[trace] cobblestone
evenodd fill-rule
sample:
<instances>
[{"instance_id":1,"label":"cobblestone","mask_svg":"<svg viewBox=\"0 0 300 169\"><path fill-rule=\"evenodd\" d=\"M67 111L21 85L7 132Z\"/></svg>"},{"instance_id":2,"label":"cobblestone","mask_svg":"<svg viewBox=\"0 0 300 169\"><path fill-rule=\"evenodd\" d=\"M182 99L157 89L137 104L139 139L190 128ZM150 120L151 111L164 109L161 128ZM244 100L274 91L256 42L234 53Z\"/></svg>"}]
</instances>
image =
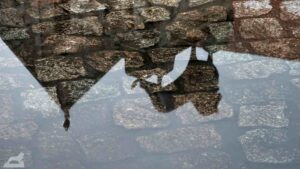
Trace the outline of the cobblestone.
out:
<instances>
[{"instance_id":1,"label":"cobblestone","mask_svg":"<svg viewBox=\"0 0 300 169\"><path fill-rule=\"evenodd\" d=\"M84 0L80 1L74 0L70 0L67 2L59 5L63 8L68 11L72 13L76 13L76 14L80 13L84 13L96 11L100 11L106 9L106 6L103 4L102 4L95 0Z\"/></svg>"},{"instance_id":2,"label":"cobblestone","mask_svg":"<svg viewBox=\"0 0 300 169\"><path fill-rule=\"evenodd\" d=\"M81 146L82 147L88 161L95 163L118 161L119 160L123 160L134 157L137 155L137 147L133 139L123 136L125 137L119 136L114 136L107 134L102 134L98 133L100 134L96 134L79 138L78 140Z\"/></svg>"},{"instance_id":3,"label":"cobblestone","mask_svg":"<svg viewBox=\"0 0 300 169\"><path fill-rule=\"evenodd\" d=\"M287 113L287 106L285 102L271 102L271 103L264 105L257 105L241 106L240 109L239 121L239 125L244 127L249 126L263 126L278 127L276 128L282 127L286 127L289 125L289 121Z\"/></svg>"},{"instance_id":4,"label":"cobblestone","mask_svg":"<svg viewBox=\"0 0 300 169\"><path fill-rule=\"evenodd\" d=\"M230 169L232 168L232 164L231 159L229 155L223 152L215 151L217 152L195 152L181 153L173 155L169 158L171 162L171 165L173 169L191 169L195 168L202 169L208 169L206 168L213 169L221 169L219 168L226 169Z\"/></svg>"},{"instance_id":5,"label":"cobblestone","mask_svg":"<svg viewBox=\"0 0 300 169\"><path fill-rule=\"evenodd\" d=\"M274 59L275 60L257 60L244 63L241 63L230 66L228 66L227 72L227 76L231 77L231 78L236 80L249 79L260 79L267 78L271 76L276 74L280 74L288 71L290 69L289 68L283 61Z\"/></svg>"},{"instance_id":6,"label":"cobblestone","mask_svg":"<svg viewBox=\"0 0 300 169\"><path fill-rule=\"evenodd\" d=\"M218 109L215 113L208 116L203 115L199 113L199 112L193 105L188 103L181 107L180 107L176 110L176 114L181 121L182 124L188 124L201 123L205 122L221 120L223 119L232 117L234 112L232 106L231 106L224 101L221 101L219 105L218 104Z\"/></svg>"},{"instance_id":7,"label":"cobblestone","mask_svg":"<svg viewBox=\"0 0 300 169\"><path fill-rule=\"evenodd\" d=\"M35 19L49 19L55 17L63 16L67 14L66 13L63 9L56 6L44 6L46 7L36 8L33 7L26 10L26 13L30 16Z\"/></svg>"},{"instance_id":8,"label":"cobblestone","mask_svg":"<svg viewBox=\"0 0 300 169\"><path fill-rule=\"evenodd\" d=\"M267 14L273 9L270 0L247 0L245 1L234 1L233 3L233 7L235 11L235 16L236 18L247 17L260 16L266 14Z\"/></svg>"},{"instance_id":9,"label":"cobblestone","mask_svg":"<svg viewBox=\"0 0 300 169\"><path fill-rule=\"evenodd\" d=\"M133 29L136 30L140 30L145 28L145 26L142 17L139 16L135 14L135 13L128 10L121 10L119 11L113 11L108 14L107 15L106 17L108 25L107 32L123 32L128 31Z\"/></svg>"},{"instance_id":10,"label":"cobblestone","mask_svg":"<svg viewBox=\"0 0 300 169\"><path fill-rule=\"evenodd\" d=\"M291 81L293 85L299 88L300 88L300 78L294 78L296 79L292 79Z\"/></svg>"},{"instance_id":11,"label":"cobblestone","mask_svg":"<svg viewBox=\"0 0 300 169\"><path fill-rule=\"evenodd\" d=\"M214 0L190 0L189 3L190 8L191 7L195 7L201 5L202 5L216 1Z\"/></svg>"},{"instance_id":12,"label":"cobblestone","mask_svg":"<svg viewBox=\"0 0 300 169\"><path fill-rule=\"evenodd\" d=\"M149 0L150 3L157 5L162 5L174 7L178 7L180 2L182 1L180 0L163 0L165 1L157 0Z\"/></svg>"},{"instance_id":13,"label":"cobblestone","mask_svg":"<svg viewBox=\"0 0 300 169\"><path fill-rule=\"evenodd\" d=\"M80 150L76 143L69 134L64 134L57 132L53 132L55 131L48 132L40 131L37 136L37 142L35 146L35 148L37 148L38 159L48 161L56 159L59 157L62 158L70 158L68 157L76 158L80 157Z\"/></svg>"},{"instance_id":14,"label":"cobblestone","mask_svg":"<svg viewBox=\"0 0 300 169\"><path fill-rule=\"evenodd\" d=\"M278 129L257 129L255 130L247 131L244 135L240 137L240 140L247 159L251 162L260 163L270 163L277 164L288 163L292 162L295 158L295 153L294 151L287 148L284 148L288 145L283 146L282 144L286 143L288 140L287 136L285 131Z\"/></svg>"},{"instance_id":15,"label":"cobblestone","mask_svg":"<svg viewBox=\"0 0 300 169\"><path fill-rule=\"evenodd\" d=\"M36 68L37 76L39 80L47 82L52 81L60 80L73 79L86 75L86 71L83 65L83 62L81 58L58 57L57 57L50 57L52 58L47 58L36 61L36 65L35 63Z\"/></svg>"},{"instance_id":16,"label":"cobblestone","mask_svg":"<svg viewBox=\"0 0 300 169\"><path fill-rule=\"evenodd\" d=\"M60 83L59 86L59 93L62 93L63 97L61 99L62 103L65 104L73 104L83 96L92 86L96 83L95 80L89 79L81 79L83 80L69 81L65 81Z\"/></svg>"},{"instance_id":17,"label":"cobblestone","mask_svg":"<svg viewBox=\"0 0 300 169\"><path fill-rule=\"evenodd\" d=\"M180 128L175 130L167 131L161 131L155 134L147 136L143 136L136 138L142 148L147 152L162 153L170 153L182 151L191 149L202 148L216 148L220 147L221 143L221 137L218 133L213 126L204 125L200 127L192 127Z\"/></svg>"},{"instance_id":18,"label":"cobblestone","mask_svg":"<svg viewBox=\"0 0 300 169\"><path fill-rule=\"evenodd\" d=\"M51 53L59 55L59 54L74 53L81 52L88 49L94 48L98 48L104 46L104 44L102 40L98 38L81 36L67 35L51 35L44 40L42 44L45 47L50 49L47 50Z\"/></svg>"},{"instance_id":19,"label":"cobblestone","mask_svg":"<svg viewBox=\"0 0 300 169\"><path fill-rule=\"evenodd\" d=\"M242 20L240 25L239 30L241 34L242 37L246 39L255 39L274 38L279 38L283 36L283 28L277 20L273 18L255 18L253 19L246 19Z\"/></svg>"},{"instance_id":20,"label":"cobblestone","mask_svg":"<svg viewBox=\"0 0 300 169\"><path fill-rule=\"evenodd\" d=\"M287 1L286 0L282 2L280 6L281 12L281 14L280 15L283 20L291 20L300 19L300 2L296 0L293 0Z\"/></svg>"},{"instance_id":21,"label":"cobblestone","mask_svg":"<svg viewBox=\"0 0 300 169\"><path fill-rule=\"evenodd\" d=\"M3 124L7 124L13 121L14 119L15 112L14 111L12 108L13 107L13 103L12 96L9 94L0 94L0 125Z\"/></svg>"},{"instance_id":22,"label":"cobblestone","mask_svg":"<svg viewBox=\"0 0 300 169\"><path fill-rule=\"evenodd\" d=\"M150 7L146 8L143 8L139 9L140 14L144 17L146 23L147 22L154 22L163 21L171 19L170 16L170 12L164 8L160 7Z\"/></svg>"},{"instance_id":23,"label":"cobblestone","mask_svg":"<svg viewBox=\"0 0 300 169\"><path fill-rule=\"evenodd\" d=\"M0 29L0 36L2 39L3 40L18 40L29 39L30 37L28 33L26 32L29 30L22 28L13 28L9 29Z\"/></svg>"},{"instance_id":24,"label":"cobblestone","mask_svg":"<svg viewBox=\"0 0 300 169\"><path fill-rule=\"evenodd\" d=\"M151 104L150 100L145 98L140 98L136 99L133 99L123 100L116 105L114 109L114 113L113 117L116 125L122 126L128 129L135 129L156 128L160 128L168 126L170 122L169 123L168 115L157 112Z\"/></svg>"},{"instance_id":25,"label":"cobblestone","mask_svg":"<svg viewBox=\"0 0 300 169\"><path fill-rule=\"evenodd\" d=\"M0 126L0 140L16 140L20 139L25 140L31 140L33 136L37 131L38 129L38 125L35 123L31 121L27 121L29 122L22 122L17 124L11 125L13 124L1 125Z\"/></svg>"},{"instance_id":26,"label":"cobblestone","mask_svg":"<svg viewBox=\"0 0 300 169\"><path fill-rule=\"evenodd\" d=\"M55 33L59 30L60 33L70 35L75 35L73 34L80 35L92 35L101 36L103 32L103 27L97 17L85 17L87 18L79 19L73 19L65 21L57 22L43 22L32 26L32 31L35 33L44 33L42 34L49 33Z\"/></svg>"},{"instance_id":27,"label":"cobblestone","mask_svg":"<svg viewBox=\"0 0 300 169\"><path fill-rule=\"evenodd\" d=\"M1 16L0 20L0 24L6 26L21 27L25 26L25 24L21 12L14 8L7 8L5 9L0 9L0 16Z\"/></svg>"}]
</instances>

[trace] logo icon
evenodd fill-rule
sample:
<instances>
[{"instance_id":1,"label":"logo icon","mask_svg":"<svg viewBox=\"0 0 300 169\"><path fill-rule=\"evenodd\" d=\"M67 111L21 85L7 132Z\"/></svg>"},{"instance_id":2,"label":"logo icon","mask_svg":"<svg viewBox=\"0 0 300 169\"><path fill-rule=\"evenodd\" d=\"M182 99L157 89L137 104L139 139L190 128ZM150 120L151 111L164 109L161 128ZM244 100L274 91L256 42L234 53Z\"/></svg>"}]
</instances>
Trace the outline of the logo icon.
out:
<instances>
[{"instance_id":1,"label":"logo icon","mask_svg":"<svg viewBox=\"0 0 300 169\"><path fill-rule=\"evenodd\" d=\"M6 168L23 168L25 167L24 162L24 154L22 151L18 156L14 156L9 158L7 162L5 163L3 167Z\"/></svg>"}]
</instances>

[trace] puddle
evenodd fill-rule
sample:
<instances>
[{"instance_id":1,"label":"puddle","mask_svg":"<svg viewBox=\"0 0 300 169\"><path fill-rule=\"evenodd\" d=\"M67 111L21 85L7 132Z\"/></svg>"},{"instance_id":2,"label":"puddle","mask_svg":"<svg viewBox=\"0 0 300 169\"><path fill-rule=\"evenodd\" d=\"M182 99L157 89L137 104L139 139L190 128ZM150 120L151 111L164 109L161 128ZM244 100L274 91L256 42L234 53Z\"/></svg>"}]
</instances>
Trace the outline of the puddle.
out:
<instances>
[{"instance_id":1,"label":"puddle","mask_svg":"<svg viewBox=\"0 0 300 169\"><path fill-rule=\"evenodd\" d=\"M300 115L300 98L299 91L300 85L299 38L298 34L300 4L295 0L286 1L268 0L223 1L219 0L171 0L167 1L145 0L89 0L83 1L69 0L45 0L17 1L5 0L0 3L0 168L65 168L95 168L114 169L112 168L179 169L209 168L214 169L298 169L300 164ZM20 165L10 164L13 160Z\"/></svg>"}]
</instances>

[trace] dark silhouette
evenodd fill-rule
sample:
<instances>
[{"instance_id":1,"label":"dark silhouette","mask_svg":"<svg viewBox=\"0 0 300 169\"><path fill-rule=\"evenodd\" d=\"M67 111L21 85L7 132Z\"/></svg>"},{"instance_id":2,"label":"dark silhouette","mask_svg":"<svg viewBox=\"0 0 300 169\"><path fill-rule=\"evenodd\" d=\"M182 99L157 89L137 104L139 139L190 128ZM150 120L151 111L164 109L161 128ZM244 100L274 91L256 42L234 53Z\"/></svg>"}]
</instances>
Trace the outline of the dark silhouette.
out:
<instances>
[{"instance_id":1,"label":"dark silhouette","mask_svg":"<svg viewBox=\"0 0 300 169\"><path fill-rule=\"evenodd\" d=\"M205 115L209 115L217 112L218 105L221 99L221 94L218 92L219 88L218 83L219 75L217 69L214 65L211 56L209 56L207 61L201 61L196 59L195 54L195 48L193 48L191 60L190 60L185 70L178 79L164 87L162 86L161 82L162 76L158 77L158 83L150 82L145 79L143 75L136 73L136 70L131 70L127 72L128 75L133 76L137 78L140 85L149 95L154 106L159 112L168 112L172 111L188 102L192 102L199 113Z\"/></svg>"}]
</instances>

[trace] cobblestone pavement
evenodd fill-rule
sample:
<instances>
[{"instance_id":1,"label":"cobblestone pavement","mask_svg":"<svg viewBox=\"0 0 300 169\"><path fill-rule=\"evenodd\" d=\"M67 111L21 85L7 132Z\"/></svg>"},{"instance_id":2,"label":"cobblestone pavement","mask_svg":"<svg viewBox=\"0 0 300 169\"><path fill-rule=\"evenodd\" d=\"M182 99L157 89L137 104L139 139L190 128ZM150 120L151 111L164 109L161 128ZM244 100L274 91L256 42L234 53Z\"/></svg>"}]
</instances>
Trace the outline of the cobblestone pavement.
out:
<instances>
[{"instance_id":1,"label":"cobblestone pavement","mask_svg":"<svg viewBox=\"0 0 300 169\"><path fill-rule=\"evenodd\" d=\"M167 168L194 169L274 169L278 168L298 169L300 165L300 115L299 91L300 83L300 1L296 0L28 0L0 0L0 99L0 169L10 156L17 156L20 151L24 153L25 168L117 169L121 168L130 169L140 168L153 169ZM61 123L65 120L63 126L70 131L64 131ZM179 74L178 78L171 77L174 73Z\"/></svg>"}]
</instances>

